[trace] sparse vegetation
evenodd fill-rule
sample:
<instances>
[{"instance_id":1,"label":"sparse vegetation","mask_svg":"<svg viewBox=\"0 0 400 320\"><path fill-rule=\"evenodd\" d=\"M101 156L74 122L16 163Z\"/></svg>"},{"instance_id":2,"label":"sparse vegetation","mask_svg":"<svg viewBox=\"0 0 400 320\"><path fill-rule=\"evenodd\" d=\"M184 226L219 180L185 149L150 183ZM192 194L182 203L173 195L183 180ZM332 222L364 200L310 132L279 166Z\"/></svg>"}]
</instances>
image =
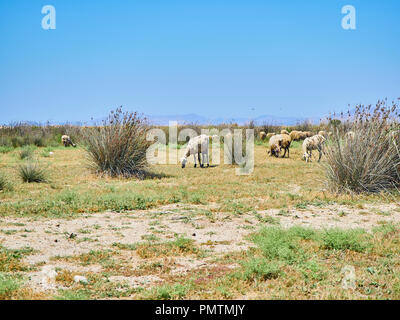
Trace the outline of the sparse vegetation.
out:
<instances>
[{"instance_id":1,"label":"sparse vegetation","mask_svg":"<svg viewBox=\"0 0 400 320\"><path fill-rule=\"evenodd\" d=\"M19 175L23 182L32 183L43 183L48 181L47 176L47 172L45 168L41 167L39 163L35 162L28 162L19 165L18 170Z\"/></svg>"},{"instance_id":2,"label":"sparse vegetation","mask_svg":"<svg viewBox=\"0 0 400 320\"><path fill-rule=\"evenodd\" d=\"M14 148L16 148L33 145L37 147L52 146L56 146L60 145L62 135L66 134L78 139L80 138L80 134L81 128L69 125L68 124L60 126L61 125L39 124L24 123L12 123L6 126L2 126L0 129L0 152L9 152Z\"/></svg>"},{"instance_id":3,"label":"sparse vegetation","mask_svg":"<svg viewBox=\"0 0 400 320\"><path fill-rule=\"evenodd\" d=\"M11 183L5 175L1 172L0 173L0 191L9 191L13 188Z\"/></svg>"},{"instance_id":4,"label":"sparse vegetation","mask_svg":"<svg viewBox=\"0 0 400 320\"><path fill-rule=\"evenodd\" d=\"M13 295L20 287L20 283L13 277L7 274L0 272L0 300L5 300L10 299Z\"/></svg>"},{"instance_id":5,"label":"sparse vegetation","mask_svg":"<svg viewBox=\"0 0 400 320\"><path fill-rule=\"evenodd\" d=\"M21 160L28 159L32 158L32 157L34 153L34 149L31 145L22 147L20 151L19 152L19 157Z\"/></svg>"},{"instance_id":6,"label":"sparse vegetation","mask_svg":"<svg viewBox=\"0 0 400 320\"><path fill-rule=\"evenodd\" d=\"M39 168L44 168L46 179L51 175L51 183L23 183L19 177L19 165L27 165L33 161L19 161L19 147L0 154L5 181L13 184L12 190L0 192L0 215L11 221L0 226L0 237L8 241L15 238L28 240L41 235L31 222L14 220L37 218L52 222L50 227L42 231L56 247L61 240L66 246L88 246L75 255L65 256L63 251L49 258L51 262L24 263L22 257L32 251L7 249L4 245L0 250L0 272L7 276L0 287L0 298L9 299L35 298L78 299L127 298L140 299L240 299L244 298L305 299L393 298L400 297L400 284L397 246L398 226L386 223L389 219L397 219L391 210L392 203L398 196L395 192L391 198L382 198L380 194L338 194L325 190L321 191L322 167L313 164L307 165L301 161L301 141L292 143L290 160L266 157L266 143L261 143L255 147L255 172L248 176L235 176L234 167L221 165L203 170L189 169L183 172L179 165L152 166L146 169L161 175L161 179L128 180L122 175L94 175L84 166L85 154L83 148L65 148L61 146L35 147L35 154L42 156ZM29 274L59 261L72 267L59 269L53 283L59 290L41 291L40 287L30 288ZM360 224L368 225L367 219L374 220L379 227L370 232L361 230L333 229L319 230L313 228L312 213L342 226L349 220L359 218ZM357 278L355 291L344 291L341 287L341 271L344 265L355 265ZM104 221L112 220L108 223L98 222L90 226L91 212L105 212ZM220 233L221 223L228 228L226 233L245 234L241 240L225 239L225 232ZM83 223L71 231L62 218L83 219ZM147 229L130 243L133 231L145 221ZM310 227L284 227L288 222L296 224L308 221ZM74 275L87 276L88 283L75 282ZM102 240L102 234L112 235L114 239L106 245ZM125 217L124 224L115 225L115 216ZM52 150L55 156L47 157ZM85 146L82 139L79 146Z\"/></svg>"}]
</instances>

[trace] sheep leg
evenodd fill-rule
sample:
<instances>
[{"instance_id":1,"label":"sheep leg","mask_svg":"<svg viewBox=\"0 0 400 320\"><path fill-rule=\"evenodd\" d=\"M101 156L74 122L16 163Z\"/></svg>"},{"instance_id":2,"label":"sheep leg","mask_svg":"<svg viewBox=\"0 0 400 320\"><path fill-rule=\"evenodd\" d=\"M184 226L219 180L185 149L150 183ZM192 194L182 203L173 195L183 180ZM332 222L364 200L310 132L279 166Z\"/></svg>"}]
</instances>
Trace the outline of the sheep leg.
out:
<instances>
[{"instance_id":1,"label":"sheep leg","mask_svg":"<svg viewBox=\"0 0 400 320\"><path fill-rule=\"evenodd\" d=\"M312 160L311 161L312 154L311 150L307 152L307 159L308 161L306 162L311 162Z\"/></svg>"},{"instance_id":2,"label":"sheep leg","mask_svg":"<svg viewBox=\"0 0 400 320\"><path fill-rule=\"evenodd\" d=\"M198 158L201 169L202 167L203 169L204 165L201 161L200 152L198 152Z\"/></svg>"},{"instance_id":3,"label":"sheep leg","mask_svg":"<svg viewBox=\"0 0 400 320\"><path fill-rule=\"evenodd\" d=\"M323 151L319 150L319 157L318 162L320 162L322 156L322 152Z\"/></svg>"},{"instance_id":4,"label":"sheep leg","mask_svg":"<svg viewBox=\"0 0 400 320\"><path fill-rule=\"evenodd\" d=\"M196 154L195 153L193 154L194 158L194 167L196 168L197 165L196 160Z\"/></svg>"},{"instance_id":5,"label":"sheep leg","mask_svg":"<svg viewBox=\"0 0 400 320\"><path fill-rule=\"evenodd\" d=\"M207 167L211 166L210 165L209 162L209 157L208 152L205 154L207 158Z\"/></svg>"}]
</instances>

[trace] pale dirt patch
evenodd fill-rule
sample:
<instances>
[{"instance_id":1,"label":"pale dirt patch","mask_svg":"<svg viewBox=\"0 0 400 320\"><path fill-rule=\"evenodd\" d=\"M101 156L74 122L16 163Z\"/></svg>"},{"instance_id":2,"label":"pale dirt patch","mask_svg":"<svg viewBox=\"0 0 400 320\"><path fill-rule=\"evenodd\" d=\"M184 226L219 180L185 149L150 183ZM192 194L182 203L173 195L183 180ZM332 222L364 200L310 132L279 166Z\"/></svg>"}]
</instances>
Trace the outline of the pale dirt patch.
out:
<instances>
[{"instance_id":1,"label":"pale dirt patch","mask_svg":"<svg viewBox=\"0 0 400 320\"><path fill-rule=\"evenodd\" d=\"M22 218L10 217L0 218L0 243L5 247L12 249L31 247L36 251L24 259L26 263L33 266L41 264L37 271L28 273L28 285L39 290L53 290L63 288L52 281L45 282L41 270L43 265L79 273L93 272L98 273L102 271L102 267L96 264L82 266L78 262L68 262L50 259L59 256L76 256L93 250L118 249L113 243L131 244L144 241L149 237L156 237L161 241L173 239L178 234L194 240L196 244L207 252L209 258L175 257L176 264L169 273L173 274L183 274L195 269L206 268L214 266L209 260L225 253L247 249L252 244L244 238L261 226L260 217L273 217L283 228L298 225L321 229L334 227L345 228L363 228L368 230L383 223L400 223L400 214L397 204L365 205L362 209L341 205L329 205L324 207L308 206L304 209L272 210L257 211L258 217L253 213L238 215L226 212L214 213L209 217L204 213L217 205L199 205L173 204L154 209L124 213L107 212L98 214L87 214L74 219ZM114 275L108 279L114 282L125 282L133 287L150 285L163 281L159 276L151 275L125 277ZM133 271L144 262L133 250L119 250L120 255Z\"/></svg>"},{"instance_id":2,"label":"pale dirt patch","mask_svg":"<svg viewBox=\"0 0 400 320\"><path fill-rule=\"evenodd\" d=\"M144 276L129 277L123 276L112 276L108 278L110 281L114 282L118 282L122 284L126 284L133 288L140 287L147 287L163 281L161 278L155 275L148 275Z\"/></svg>"},{"instance_id":3,"label":"pale dirt patch","mask_svg":"<svg viewBox=\"0 0 400 320\"><path fill-rule=\"evenodd\" d=\"M309 227L319 229L338 228L349 229L360 228L369 230L382 224L389 223L397 224L400 223L400 217L399 206L396 204L385 204L381 205L368 205L361 209L342 205L331 205L324 207L309 206L305 209L289 209L284 214L281 210L273 209L259 212L272 217L279 218L280 225L284 227L299 226Z\"/></svg>"}]
</instances>

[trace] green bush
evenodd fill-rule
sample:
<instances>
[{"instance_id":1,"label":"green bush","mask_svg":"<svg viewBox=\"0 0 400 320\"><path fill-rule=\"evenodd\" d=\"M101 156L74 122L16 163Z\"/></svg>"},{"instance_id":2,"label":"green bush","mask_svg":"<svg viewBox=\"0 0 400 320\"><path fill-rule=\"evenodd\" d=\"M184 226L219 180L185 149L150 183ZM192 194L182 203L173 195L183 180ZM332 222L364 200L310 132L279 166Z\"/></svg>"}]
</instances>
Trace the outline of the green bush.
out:
<instances>
[{"instance_id":1,"label":"green bush","mask_svg":"<svg viewBox=\"0 0 400 320\"><path fill-rule=\"evenodd\" d=\"M19 281L18 281L13 277L9 275L2 273L0 273L0 300L4 300L9 299L11 298L13 293L18 290L20 286Z\"/></svg>"},{"instance_id":2,"label":"green bush","mask_svg":"<svg viewBox=\"0 0 400 320\"><path fill-rule=\"evenodd\" d=\"M10 152L13 150L13 147L9 146L0 146L0 153L4 153L2 154Z\"/></svg>"},{"instance_id":3,"label":"green bush","mask_svg":"<svg viewBox=\"0 0 400 320\"><path fill-rule=\"evenodd\" d=\"M159 287L151 289L145 295L147 299L158 300L169 300L173 299L175 300L184 298L188 291L188 286L180 284L176 284L172 285L166 284L168 285L163 285Z\"/></svg>"},{"instance_id":4,"label":"green bush","mask_svg":"<svg viewBox=\"0 0 400 320\"><path fill-rule=\"evenodd\" d=\"M275 262L271 262L263 258L253 258L249 260L242 263L243 271L240 276L246 280L255 280L253 279L262 280L266 280L278 278L282 273L280 265Z\"/></svg>"},{"instance_id":5,"label":"green bush","mask_svg":"<svg viewBox=\"0 0 400 320\"><path fill-rule=\"evenodd\" d=\"M369 246L367 237L368 237L364 230L358 229L343 230L335 228L325 231L322 237L323 245L324 249L345 250L350 250L358 252L363 252Z\"/></svg>"},{"instance_id":6,"label":"green bush","mask_svg":"<svg viewBox=\"0 0 400 320\"><path fill-rule=\"evenodd\" d=\"M11 184L3 173L0 172L0 191L7 191L12 190L12 186Z\"/></svg>"},{"instance_id":7,"label":"green bush","mask_svg":"<svg viewBox=\"0 0 400 320\"><path fill-rule=\"evenodd\" d=\"M34 153L34 149L31 145L22 147L20 151L19 152L19 157L21 160L28 159L32 158L32 157Z\"/></svg>"},{"instance_id":8,"label":"green bush","mask_svg":"<svg viewBox=\"0 0 400 320\"><path fill-rule=\"evenodd\" d=\"M23 182L32 183L41 183L48 182L47 177L47 173L45 169L41 167L38 163L34 162L30 162L22 164L18 167L18 172Z\"/></svg>"},{"instance_id":9,"label":"green bush","mask_svg":"<svg viewBox=\"0 0 400 320\"><path fill-rule=\"evenodd\" d=\"M300 249L296 240L296 236L288 231L283 229L279 227L268 227L260 229L260 231L252 236L251 239L260 249L265 257L269 259L274 259L281 260L285 261L290 264L296 261L298 257L299 249Z\"/></svg>"}]
</instances>

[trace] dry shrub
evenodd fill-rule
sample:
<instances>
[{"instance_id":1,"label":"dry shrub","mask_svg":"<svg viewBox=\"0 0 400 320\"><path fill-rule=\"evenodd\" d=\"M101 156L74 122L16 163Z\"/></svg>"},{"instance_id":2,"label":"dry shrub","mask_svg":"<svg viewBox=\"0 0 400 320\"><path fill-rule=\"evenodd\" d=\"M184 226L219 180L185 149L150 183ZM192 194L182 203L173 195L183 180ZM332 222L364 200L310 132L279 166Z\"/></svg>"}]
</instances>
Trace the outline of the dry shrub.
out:
<instances>
[{"instance_id":1,"label":"dry shrub","mask_svg":"<svg viewBox=\"0 0 400 320\"><path fill-rule=\"evenodd\" d=\"M47 176L47 172L45 168L41 167L39 163L30 161L32 162L30 162L24 163L18 166L18 173L22 180L27 183L43 183L48 182Z\"/></svg>"},{"instance_id":2,"label":"dry shrub","mask_svg":"<svg viewBox=\"0 0 400 320\"><path fill-rule=\"evenodd\" d=\"M316 128L315 127L310 120L304 120L296 123L296 125L292 127L292 130L303 131L301 132L311 131L311 132L315 131Z\"/></svg>"},{"instance_id":3,"label":"dry shrub","mask_svg":"<svg viewBox=\"0 0 400 320\"><path fill-rule=\"evenodd\" d=\"M326 172L328 184L331 190L338 192L353 192L357 193L366 192L373 193L400 187L400 145L398 104L394 102L388 106L386 101L378 101L375 108L362 106L357 106L354 114L350 114L349 119L341 122L346 124L346 129L355 132L353 137L347 136L340 123L333 129L334 133L325 148L326 160Z\"/></svg>"},{"instance_id":4,"label":"dry shrub","mask_svg":"<svg viewBox=\"0 0 400 320\"><path fill-rule=\"evenodd\" d=\"M122 108L117 108L116 111L112 111L106 120L104 120L102 126L86 129L83 134L86 150L88 154L91 168L98 174L103 174L115 177L116 176L144 178L147 174L147 166L146 151L150 145L150 142L146 141L146 134L148 127L146 119L141 117L137 113L127 112L122 112Z\"/></svg>"},{"instance_id":5,"label":"dry shrub","mask_svg":"<svg viewBox=\"0 0 400 320\"><path fill-rule=\"evenodd\" d=\"M266 134L271 133L280 133L280 126L265 122L264 123L256 129L259 129L255 131L256 136L259 137L259 133L262 131L266 133Z\"/></svg>"}]
</instances>

